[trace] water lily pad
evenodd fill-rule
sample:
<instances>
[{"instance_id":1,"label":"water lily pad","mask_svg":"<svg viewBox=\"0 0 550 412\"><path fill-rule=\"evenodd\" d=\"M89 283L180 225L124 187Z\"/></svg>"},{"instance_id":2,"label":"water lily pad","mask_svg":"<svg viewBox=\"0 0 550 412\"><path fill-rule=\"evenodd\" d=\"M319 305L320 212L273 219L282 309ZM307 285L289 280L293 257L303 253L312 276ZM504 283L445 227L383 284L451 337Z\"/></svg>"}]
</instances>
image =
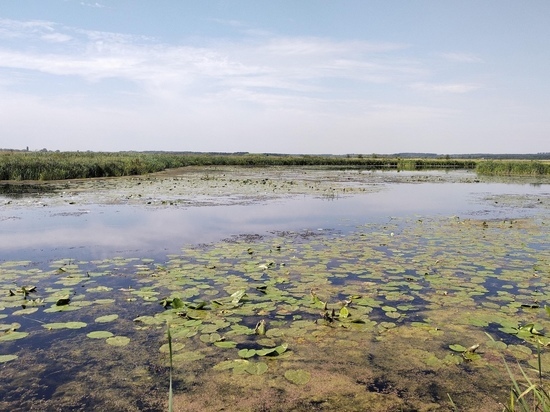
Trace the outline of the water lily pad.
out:
<instances>
[{"instance_id":1,"label":"water lily pad","mask_svg":"<svg viewBox=\"0 0 550 412\"><path fill-rule=\"evenodd\" d=\"M293 383L298 385L302 385L306 384L310 381L311 377L310 373L308 371L301 369L290 369L292 370L287 370L284 375L286 379Z\"/></svg>"},{"instance_id":2,"label":"water lily pad","mask_svg":"<svg viewBox=\"0 0 550 412\"><path fill-rule=\"evenodd\" d=\"M5 363L16 359L19 357L16 355L0 355L0 363Z\"/></svg>"},{"instance_id":3,"label":"water lily pad","mask_svg":"<svg viewBox=\"0 0 550 412\"><path fill-rule=\"evenodd\" d=\"M32 314L38 311L38 308L34 307L32 308L27 308L18 310L13 312L12 315L27 315Z\"/></svg>"},{"instance_id":4,"label":"water lily pad","mask_svg":"<svg viewBox=\"0 0 550 412\"><path fill-rule=\"evenodd\" d=\"M132 320L135 322L142 323L146 325L157 325L162 324L165 322L164 321L158 318L151 316L140 316Z\"/></svg>"},{"instance_id":5,"label":"water lily pad","mask_svg":"<svg viewBox=\"0 0 550 412\"><path fill-rule=\"evenodd\" d=\"M250 358L256 355L256 350L254 349L242 349L238 351L238 354L240 357L245 359Z\"/></svg>"},{"instance_id":6,"label":"water lily pad","mask_svg":"<svg viewBox=\"0 0 550 412\"><path fill-rule=\"evenodd\" d=\"M177 352L181 350L185 347L185 344L181 342L172 342L172 352ZM170 348L168 343L164 343L159 349L160 352L163 353L168 353L170 352Z\"/></svg>"},{"instance_id":7,"label":"water lily pad","mask_svg":"<svg viewBox=\"0 0 550 412\"><path fill-rule=\"evenodd\" d=\"M83 322L65 322L63 323L60 322L56 323L47 323L42 325L42 328L43 327L50 330L55 329L78 329L83 328L87 326L87 324Z\"/></svg>"},{"instance_id":8,"label":"water lily pad","mask_svg":"<svg viewBox=\"0 0 550 412\"><path fill-rule=\"evenodd\" d=\"M0 324L0 331L15 331L21 327L21 324L16 322L14 322L10 324Z\"/></svg>"},{"instance_id":9,"label":"water lily pad","mask_svg":"<svg viewBox=\"0 0 550 412\"><path fill-rule=\"evenodd\" d=\"M130 342L130 338L123 336L113 336L108 338L107 337L106 341L109 345L116 346L126 346Z\"/></svg>"},{"instance_id":10,"label":"water lily pad","mask_svg":"<svg viewBox=\"0 0 550 412\"><path fill-rule=\"evenodd\" d=\"M117 314L110 314L112 315L107 315L96 318L95 321L97 323L107 323L115 320L118 319L119 315Z\"/></svg>"},{"instance_id":11,"label":"water lily pad","mask_svg":"<svg viewBox=\"0 0 550 412\"><path fill-rule=\"evenodd\" d=\"M339 317L342 318L347 318L350 314L348 308L345 306L341 308L339 312Z\"/></svg>"},{"instance_id":12,"label":"water lily pad","mask_svg":"<svg viewBox=\"0 0 550 412\"><path fill-rule=\"evenodd\" d=\"M54 305L51 307L44 310L45 314L46 313L67 312L79 310L83 307L75 305L70 305L66 304L68 305L64 305L58 306L59 305Z\"/></svg>"},{"instance_id":13,"label":"water lily pad","mask_svg":"<svg viewBox=\"0 0 550 412\"><path fill-rule=\"evenodd\" d=\"M449 348L454 351L456 352L460 352L461 353L466 351L467 349L467 348L459 344L451 344L453 345L449 345Z\"/></svg>"},{"instance_id":14,"label":"water lily pad","mask_svg":"<svg viewBox=\"0 0 550 412\"><path fill-rule=\"evenodd\" d=\"M112 333L108 331L94 331L87 334L87 337L94 339L105 339L114 336L113 333Z\"/></svg>"},{"instance_id":15,"label":"water lily pad","mask_svg":"<svg viewBox=\"0 0 550 412\"><path fill-rule=\"evenodd\" d=\"M237 346L237 342L231 341L216 341L218 342L214 342L214 345L221 348L234 348Z\"/></svg>"},{"instance_id":16,"label":"water lily pad","mask_svg":"<svg viewBox=\"0 0 550 412\"><path fill-rule=\"evenodd\" d=\"M12 331L13 332L3 333L5 334L0 334L0 342L16 340L24 338L30 334L28 332L24 332Z\"/></svg>"},{"instance_id":17,"label":"water lily pad","mask_svg":"<svg viewBox=\"0 0 550 412\"><path fill-rule=\"evenodd\" d=\"M257 362L259 363L252 363L246 368L246 372L252 375L261 375L265 373L268 369L268 365L266 363L262 362Z\"/></svg>"}]
</instances>

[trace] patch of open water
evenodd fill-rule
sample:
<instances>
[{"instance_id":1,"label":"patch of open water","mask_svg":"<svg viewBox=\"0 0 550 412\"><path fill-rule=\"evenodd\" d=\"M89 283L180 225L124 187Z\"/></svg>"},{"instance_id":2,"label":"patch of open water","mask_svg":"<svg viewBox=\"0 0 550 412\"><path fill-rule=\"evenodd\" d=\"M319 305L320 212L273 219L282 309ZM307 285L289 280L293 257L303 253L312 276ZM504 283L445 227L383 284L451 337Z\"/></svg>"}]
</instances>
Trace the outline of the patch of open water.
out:
<instances>
[{"instance_id":1,"label":"patch of open water","mask_svg":"<svg viewBox=\"0 0 550 412\"><path fill-rule=\"evenodd\" d=\"M361 224L370 223L382 223L394 217L411 216L480 216L486 219L527 216L535 211L531 205L504 207L496 201L484 203L483 198L500 195L529 196L548 195L548 189L543 185L528 185L488 183L467 184L457 183L446 184L423 183L417 184L394 184L381 191L366 194L323 197L302 196L264 201L245 205L170 207L122 205L77 205L46 207L0 208L0 260L49 260L71 255L80 259L96 259L116 255L162 258L162 254L176 253L183 245L214 242L238 234L265 234L271 231L296 230L338 229L346 232Z\"/></svg>"}]
</instances>

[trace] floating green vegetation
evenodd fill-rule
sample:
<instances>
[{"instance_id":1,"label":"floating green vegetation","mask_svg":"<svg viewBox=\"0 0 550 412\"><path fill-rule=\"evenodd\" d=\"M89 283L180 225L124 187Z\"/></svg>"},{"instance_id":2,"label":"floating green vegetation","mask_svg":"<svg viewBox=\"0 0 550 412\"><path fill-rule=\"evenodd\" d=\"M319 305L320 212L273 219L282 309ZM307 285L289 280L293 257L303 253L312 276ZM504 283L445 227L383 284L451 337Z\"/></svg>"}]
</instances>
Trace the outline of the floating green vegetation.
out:
<instances>
[{"instance_id":1,"label":"floating green vegetation","mask_svg":"<svg viewBox=\"0 0 550 412\"><path fill-rule=\"evenodd\" d=\"M88 337L94 339L106 339L112 337L113 337L113 333L108 331L94 331L87 334Z\"/></svg>"},{"instance_id":2,"label":"floating green vegetation","mask_svg":"<svg viewBox=\"0 0 550 412\"><path fill-rule=\"evenodd\" d=\"M150 261L118 258L88 262L58 261L41 271L29 262L0 262L0 311L3 316L0 329L3 369L20 363L31 355L10 341L33 343L51 335L88 353L98 352L96 363L111 350L114 356L132 356L139 351L144 361L164 367L172 364L174 405L205 410L218 408L194 390L183 392L182 386L204 387L204 391L226 388L219 396L227 403L261 384L291 394L303 386L313 393L325 393L319 382L334 382L326 398L346 406L344 393L364 393L357 400L363 409L376 393L384 395L371 410L387 410L397 406L415 408L429 404L445 405L450 396L455 405L473 407L473 399L484 393L494 393L496 397L485 399L491 410L497 410L499 398L509 390L501 357L531 365L539 360L533 350L540 343L542 364L549 365L550 321L545 307L550 291L550 287L544 279L550 275L550 247L545 221L538 218L509 221L450 218L393 219L387 224L364 224L345 234L329 232L285 232L262 238L244 237L201 247L189 246L160 265ZM306 410L289 399L284 409ZM269 402L282 401L270 392L265 394ZM122 271L134 276L118 276Z\"/></svg>"},{"instance_id":3,"label":"floating green vegetation","mask_svg":"<svg viewBox=\"0 0 550 412\"><path fill-rule=\"evenodd\" d=\"M16 355L0 355L0 363L5 363L16 359L19 357Z\"/></svg>"},{"instance_id":4,"label":"floating green vegetation","mask_svg":"<svg viewBox=\"0 0 550 412\"><path fill-rule=\"evenodd\" d=\"M308 371L301 369L294 370L290 369L292 370L287 370L284 375L286 379L295 384L299 385L303 385L307 384L310 380L311 379L311 375Z\"/></svg>"}]
</instances>

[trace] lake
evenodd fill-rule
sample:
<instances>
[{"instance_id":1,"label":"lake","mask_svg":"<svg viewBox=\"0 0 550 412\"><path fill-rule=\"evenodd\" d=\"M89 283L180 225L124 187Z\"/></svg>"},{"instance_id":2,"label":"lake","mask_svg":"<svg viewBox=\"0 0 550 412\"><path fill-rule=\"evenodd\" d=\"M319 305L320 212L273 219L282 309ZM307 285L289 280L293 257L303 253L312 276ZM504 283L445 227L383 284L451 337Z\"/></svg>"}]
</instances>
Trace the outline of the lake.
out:
<instances>
[{"instance_id":1,"label":"lake","mask_svg":"<svg viewBox=\"0 0 550 412\"><path fill-rule=\"evenodd\" d=\"M502 410L510 386L503 360L531 365L536 359L535 337L545 340L549 325L544 308L549 291L542 279L550 274L548 224L550 189L545 180L488 180L469 172L372 172L308 169L201 169L140 177L55 183L0 195L0 333L0 410L166 410L168 386L167 324L173 337L175 410L366 410L449 410L449 396L463 410L475 410L480 398L489 410ZM528 323L536 324L541 336L521 328ZM480 350L466 350L477 343Z\"/></svg>"}]
</instances>

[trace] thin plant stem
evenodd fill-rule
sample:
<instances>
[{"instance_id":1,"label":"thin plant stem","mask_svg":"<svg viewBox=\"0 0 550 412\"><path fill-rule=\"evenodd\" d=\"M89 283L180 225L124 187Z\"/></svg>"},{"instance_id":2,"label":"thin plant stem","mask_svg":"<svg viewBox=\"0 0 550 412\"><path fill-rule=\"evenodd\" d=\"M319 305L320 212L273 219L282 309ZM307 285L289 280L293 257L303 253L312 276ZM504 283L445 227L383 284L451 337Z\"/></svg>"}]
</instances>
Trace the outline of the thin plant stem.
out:
<instances>
[{"instance_id":1,"label":"thin plant stem","mask_svg":"<svg viewBox=\"0 0 550 412\"><path fill-rule=\"evenodd\" d=\"M172 377L173 365L172 339L171 337L170 326L168 322L167 324L167 334L168 338L169 356L170 363L169 378L169 393L168 412L173 412L173 381Z\"/></svg>"}]
</instances>

